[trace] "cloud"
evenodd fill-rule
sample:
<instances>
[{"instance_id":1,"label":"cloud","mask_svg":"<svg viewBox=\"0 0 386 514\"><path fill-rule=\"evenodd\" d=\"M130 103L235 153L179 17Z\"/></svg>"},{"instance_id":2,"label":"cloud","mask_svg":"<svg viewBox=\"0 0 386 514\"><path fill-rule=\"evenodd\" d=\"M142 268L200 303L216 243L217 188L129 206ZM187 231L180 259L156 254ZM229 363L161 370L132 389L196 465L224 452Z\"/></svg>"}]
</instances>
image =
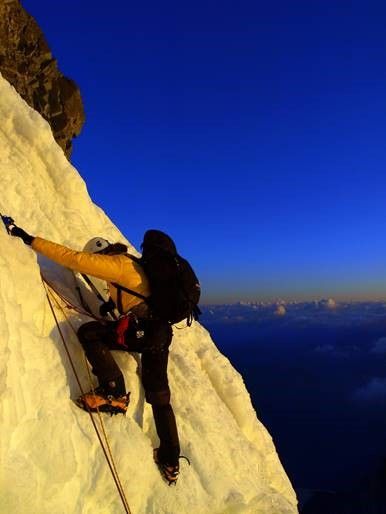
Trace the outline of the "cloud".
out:
<instances>
[{"instance_id":1,"label":"cloud","mask_svg":"<svg viewBox=\"0 0 386 514\"><path fill-rule=\"evenodd\" d=\"M347 344L343 346L334 345L326 343L327 344L321 344L315 347L314 352L321 354L327 355L331 356L335 358L345 359L349 359L361 352L361 348L354 344L350 345Z\"/></svg>"},{"instance_id":2,"label":"cloud","mask_svg":"<svg viewBox=\"0 0 386 514\"><path fill-rule=\"evenodd\" d=\"M373 348L371 349L371 353L378 354L386 354L386 337L382 337L375 341Z\"/></svg>"},{"instance_id":3,"label":"cloud","mask_svg":"<svg viewBox=\"0 0 386 514\"><path fill-rule=\"evenodd\" d=\"M284 316L286 314L286 310L284 306L285 305L278 305L276 309L275 314L279 316Z\"/></svg>"},{"instance_id":4,"label":"cloud","mask_svg":"<svg viewBox=\"0 0 386 514\"><path fill-rule=\"evenodd\" d=\"M318 353L335 353L335 349L333 345L329 344L324 344L326 345L318 345L315 349L314 351Z\"/></svg>"},{"instance_id":5,"label":"cloud","mask_svg":"<svg viewBox=\"0 0 386 514\"><path fill-rule=\"evenodd\" d=\"M371 403L386 402L386 378L374 377L365 385L357 389L354 393L354 399L362 402Z\"/></svg>"},{"instance_id":6,"label":"cloud","mask_svg":"<svg viewBox=\"0 0 386 514\"><path fill-rule=\"evenodd\" d=\"M336 302L333 298L328 298L330 299L323 299L319 301L319 306L324 307L324 308L333 310L337 307L337 303Z\"/></svg>"}]
</instances>

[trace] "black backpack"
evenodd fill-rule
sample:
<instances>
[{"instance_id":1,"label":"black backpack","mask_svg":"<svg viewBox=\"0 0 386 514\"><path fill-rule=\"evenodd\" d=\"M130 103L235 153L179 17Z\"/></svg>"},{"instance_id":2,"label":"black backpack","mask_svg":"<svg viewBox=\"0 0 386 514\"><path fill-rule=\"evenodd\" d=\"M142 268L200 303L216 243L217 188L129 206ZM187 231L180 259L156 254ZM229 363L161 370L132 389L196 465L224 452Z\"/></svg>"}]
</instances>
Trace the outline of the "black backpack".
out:
<instances>
[{"instance_id":1,"label":"black backpack","mask_svg":"<svg viewBox=\"0 0 386 514\"><path fill-rule=\"evenodd\" d=\"M129 257L137 261L143 268L149 281L152 296L146 298L130 290L118 285L119 288L129 293L144 299L150 308L152 317L166 321L172 324L180 322L186 318L188 326L201 314L198 304L200 297L200 284L189 262L178 254L173 240L166 234L157 230L148 230L145 234L141 247L143 252L141 258Z\"/></svg>"}]
</instances>

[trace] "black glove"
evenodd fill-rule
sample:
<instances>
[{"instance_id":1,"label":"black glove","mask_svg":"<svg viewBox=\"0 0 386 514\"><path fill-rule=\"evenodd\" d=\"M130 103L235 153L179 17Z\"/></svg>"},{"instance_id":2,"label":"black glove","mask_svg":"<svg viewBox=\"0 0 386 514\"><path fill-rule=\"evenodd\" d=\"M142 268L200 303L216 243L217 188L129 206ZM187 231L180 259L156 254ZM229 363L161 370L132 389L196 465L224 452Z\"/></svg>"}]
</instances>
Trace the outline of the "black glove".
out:
<instances>
[{"instance_id":1,"label":"black glove","mask_svg":"<svg viewBox=\"0 0 386 514\"><path fill-rule=\"evenodd\" d=\"M100 306L99 311L100 315L103 316L107 316L108 313L113 311L115 307L115 304L111 298L106 302L105 302Z\"/></svg>"},{"instance_id":2,"label":"black glove","mask_svg":"<svg viewBox=\"0 0 386 514\"><path fill-rule=\"evenodd\" d=\"M20 237L26 245L31 245L35 237L28 234L22 229L20 228L15 225L11 227L10 226L10 231L11 235L16 237Z\"/></svg>"}]
</instances>

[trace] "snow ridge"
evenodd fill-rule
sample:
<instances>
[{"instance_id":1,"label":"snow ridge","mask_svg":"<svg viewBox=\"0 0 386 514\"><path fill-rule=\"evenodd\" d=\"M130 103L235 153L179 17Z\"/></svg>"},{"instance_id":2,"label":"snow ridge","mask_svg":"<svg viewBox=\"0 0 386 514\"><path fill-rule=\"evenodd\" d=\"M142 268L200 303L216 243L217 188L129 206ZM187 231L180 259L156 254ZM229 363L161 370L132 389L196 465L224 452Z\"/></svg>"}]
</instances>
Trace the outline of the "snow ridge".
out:
<instances>
[{"instance_id":1,"label":"snow ridge","mask_svg":"<svg viewBox=\"0 0 386 514\"><path fill-rule=\"evenodd\" d=\"M74 296L73 276L67 271L39 257L19 240L11 238L0 227L0 415L2 420L0 494L0 513L36 514L116 514L124 510L88 416L69 401L80 393L49 308L40 276L41 269ZM207 331L197 322L189 329L174 330L169 371L173 405L179 428L182 452L192 460L190 467L181 460L181 474L177 487L167 487L152 460L152 448L157 442L150 406L145 403L139 376L138 355L115 353L132 395L127 416L103 417L120 477L133 514L239 514L292 514L297 512L295 494L281 465L270 436L257 418L241 377L216 347ZM2 181L1 212L13 216L19 224L29 232L80 249L87 239L96 235L127 243L131 251L135 250L101 210L91 201L84 182L54 140L48 124L24 102L12 87L0 75L0 170ZM83 386L87 389L88 381L83 354L73 332L57 313ZM84 316L68 312L75 328L88 319Z\"/></svg>"}]
</instances>

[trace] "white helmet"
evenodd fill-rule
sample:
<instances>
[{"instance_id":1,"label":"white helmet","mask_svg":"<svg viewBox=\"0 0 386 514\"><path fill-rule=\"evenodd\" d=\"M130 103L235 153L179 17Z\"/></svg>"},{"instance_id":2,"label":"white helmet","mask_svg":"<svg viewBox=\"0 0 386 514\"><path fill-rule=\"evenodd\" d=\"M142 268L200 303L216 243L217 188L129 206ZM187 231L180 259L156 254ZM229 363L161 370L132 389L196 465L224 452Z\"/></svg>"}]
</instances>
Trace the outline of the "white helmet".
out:
<instances>
[{"instance_id":1,"label":"white helmet","mask_svg":"<svg viewBox=\"0 0 386 514\"><path fill-rule=\"evenodd\" d=\"M98 253L104 250L109 246L110 246L110 242L107 240L101 237L94 237L87 242L83 250L84 252L91 253Z\"/></svg>"}]
</instances>

